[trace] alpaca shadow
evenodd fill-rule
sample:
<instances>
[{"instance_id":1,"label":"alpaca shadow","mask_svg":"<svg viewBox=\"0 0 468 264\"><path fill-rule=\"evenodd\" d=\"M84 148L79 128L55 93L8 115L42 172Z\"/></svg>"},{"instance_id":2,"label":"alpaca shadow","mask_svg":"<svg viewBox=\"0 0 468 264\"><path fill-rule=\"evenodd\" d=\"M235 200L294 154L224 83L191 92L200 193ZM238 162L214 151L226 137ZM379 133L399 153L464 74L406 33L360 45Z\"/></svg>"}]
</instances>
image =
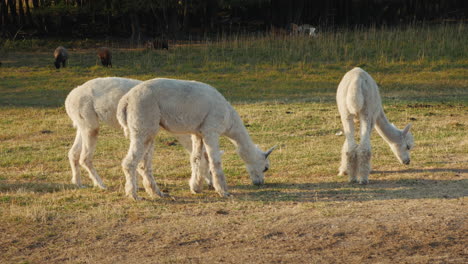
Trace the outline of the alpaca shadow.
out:
<instances>
[{"instance_id":1,"label":"alpaca shadow","mask_svg":"<svg viewBox=\"0 0 468 264\"><path fill-rule=\"evenodd\" d=\"M259 201L282 202L280 201L297 202L321 202L344 201L366 201L381 200L414 199L455 199L468 196L468 179L464 178L460 174L468 173L468 169L445 169L408 169L397 171L373 171L372 174L423 173L433 173L450 172L455 173L455 177L459 177L459 179L446 180L437 180L421 178L389 180L370 179L369 185L351 184L345 180L333 182L309 183L269 183L259 186L249 184L245 185L235 185L229 186L229 190L234 195L228 198L220 198L213 189L205 188L201 194L175 197L175 200L163 199L158 201L170 204L199 204L201 199L205 203L215 203L232 200Z\"/></svg>"},{"instance_id":2,"label":"alpaca shadow","mask_svg":"<svg viewBox=\"0 0 468 264\"><path fill-rule=\"evenodd\" d=\"M277 183L266 184L260 187L244 185L233 187L236 192L236 197L241 200L262 201L279 201L302 202L320 202L343 201L364 201L385 200L408 199L455 199L468 196L468 179L452 180L434 180L417 178L419 179L383 180L374 180L370 179L370 183L367 185L351 184L347 182L333 182L302 184L293 184L287 183L283 184Z\"/></svg>"},{"instance_id":3,"label":"alpaca shadow","mask_svg":"<svg viewBox=\"0 0 468 264\"><path fill-rule=\"evenodd\" d=\"M20 182L0 181L0 194L9 193L34 193L38 194L49 193L56 193L68 190L72 190L93 189L94 187L86 184L84 187L79 187L73 184L53 183L40 183ZM215 191L207 188L199 195L177 196L149 198L145 192L144 187L138 187L139 194L142 199L140 202L155 203L170 205L177 204L199 204L201 199L202 199L204 203L216 203L226 201L228 200L219 196ZM133 201L125 197L125 194L116 186L108 186L109 191L118 195L122 200L133 204ZM103 191L99 189L95 189L96 192ZM227 199L234 199L232 197Z\"/></svg>"},{"instance_id":4,"label":"alpaca shadow","mask_svg":"<svg viewBox=\"0 0 468 264\"><path fill-rule=\"evenodd\" d=\"M372 171L371 174L391 174L410 173L436 173L445 172L464 173L468 173L468 169L457 169L443 168L439 168L437 169L410 169L395 171L381 171L375 170L377 171Z\"/></svg>"},{"instance_id":5,"label":"alpaca shadow","mask_svg":"<svg viewBox=\"0 0 468 264\"><path fill-rule=\"evenodd\" d=\"M62 191L64 190L79 189L76 185L70 184L47 183L30 183L12 182L8 182L0 181L0 193L9 192L18 192L22 191L26 192L45 193L50 193Z\"/></svg>"}]
</instances>

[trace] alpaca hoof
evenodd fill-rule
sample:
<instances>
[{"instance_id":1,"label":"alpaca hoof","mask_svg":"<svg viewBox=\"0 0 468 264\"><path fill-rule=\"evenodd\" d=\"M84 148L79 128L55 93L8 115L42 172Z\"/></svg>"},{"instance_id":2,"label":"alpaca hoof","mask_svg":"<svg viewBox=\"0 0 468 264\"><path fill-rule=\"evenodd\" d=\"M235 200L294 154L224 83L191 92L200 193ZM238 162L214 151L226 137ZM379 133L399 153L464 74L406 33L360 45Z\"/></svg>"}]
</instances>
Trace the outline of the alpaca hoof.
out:
<instances>
[{"instance_id":1,"label":"alpaca hoof","mask_svg":"<svg viewBox=\"0 0 468 264\"><path fill-rule=\"evenodd\" d=\"M106 190L107 188L104 184L96 183L95 182L94 187L100 188L98 189Z\"/></svg>"},{"instance_id":2,"label":"alpaca hoof","mask_svg":"<svg viewBox=\"0 0 468 264\"><path fill-rule=\"evenodd\" d=\"M134 201L138 201L142 200L142 198L136 195L127 195L127 197Z\"/></svg>"},{"instance_id":3,"label":"alpaca hoof","mask_svg":"<svg viewBox=\"0 0 468 264\"><path fill-rule=\"evenodd\" d=\"M190 190L192 194L197 194L201 193L201 190L196 190L191 188Z\"/></svg>"},{"instance_id":4,"label":"alpaca hoof","mask_svg":"<svg viewBox=\"0 0 468 264\"><path fill-rule=\"evenodd\" d=\"M346 176L347 174L347 172L345 171L339 171L338 176Z\"/></svg>"},{"instance_id":5,"label":"alpaca hoof","mask_svg":"<svg viewBox=\"0 0 468 264\"><path fill-rule=\"evenodd\" d=\"M350 178L349 181L349 183L357 183L358 182L356 178Z\"/></svg>"},{"instance_id":6,"label":"alpaca hoof","mask_svg":"<svg viewBox=\"0 0 468 264\"><path fill-rule=\"evenodd\" d=\"M169 194L161 191L160 190L157 194L159 197L164 198L171 197Z\"/></svg>"},{"instance_id":7,"label":"alpaca hoof","mask_svg":"<svg viewBox=\"0 0 468 264\"><path fill-rule=\"evenodd\" d=\"M228 192L218 192L221 197L226 198L230 197L232 195Z\"/></svg>"},{"instance_id":8,"label":"alpaca hoof","mask_svg":"<svg viewBox=\"0 0 468 264\"><path fill-rule=\"evenodd\" d=\"M194 184L190 184L190 190L192 194L197 194L202 192L202 186Z\"/></svg>"},{"instance_id":9,"label":"alpaca hoof","mask_svg":"<svg viewBox=\"0 0 468 264\"><path fill-rule=\"evenodd\" d=\"M369 181L366 179L367 180L362 180L362 178L359 182L359 184L363 185L367 185Z\"/></svg>"}]
</instances>

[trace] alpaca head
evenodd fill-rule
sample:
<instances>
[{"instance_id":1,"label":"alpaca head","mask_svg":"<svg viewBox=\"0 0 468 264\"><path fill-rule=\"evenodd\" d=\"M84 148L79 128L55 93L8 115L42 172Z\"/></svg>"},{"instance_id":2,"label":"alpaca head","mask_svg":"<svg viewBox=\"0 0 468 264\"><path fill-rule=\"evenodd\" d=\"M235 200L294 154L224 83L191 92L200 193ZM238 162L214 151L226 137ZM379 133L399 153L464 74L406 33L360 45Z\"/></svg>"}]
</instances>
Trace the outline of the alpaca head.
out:
<instances>
[{"instance_id":1,"label":"alpaca head","mask_svg":"<svg viewBox=\"0 0 468 264\"><path fill-rule=\"evenodd\" d=\"M60 63L61 63L58 59L54 61L54 64L57 69L61 68L60 67Z\"/></svg>"},{"instance_id":2,"label":"alpaca head","mask_svg":"<svg viewBox=\"0 0 468 264\"><path fill-rule=\"evenodd\" d=\"M263 152L263 151L257 148L257 153L256 157L254 161L246 164L247 170L254 185L260 185L264 183L264 173L269 169L270 165L268 157L276 147L275 145L274 147L270 148L267 152Z\"/></svg>"},{"instance_id":3,"label":"alpaca head","mask_svg":"<svg viewBox=\"0 0 468 264\"><path fill-rule=\"evenodd\" d=\"M398 142L396 143L391 144L390 146L393 152L398 159L400 163L407 165L410 163L410 150L413 148L414 144L414 140L412 135L410 131L411 125L412 124L408 124L401 132L400 138Z\"/></svg>"}]
</instances>

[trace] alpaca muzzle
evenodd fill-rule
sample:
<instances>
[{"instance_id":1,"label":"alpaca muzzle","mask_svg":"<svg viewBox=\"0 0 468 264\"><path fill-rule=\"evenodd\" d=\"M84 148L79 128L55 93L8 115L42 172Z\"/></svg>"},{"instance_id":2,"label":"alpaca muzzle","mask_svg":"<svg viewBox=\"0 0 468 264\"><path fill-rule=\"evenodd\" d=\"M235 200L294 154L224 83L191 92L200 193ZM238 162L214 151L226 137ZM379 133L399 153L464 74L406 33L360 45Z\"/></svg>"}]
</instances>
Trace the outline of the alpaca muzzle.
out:
<instances>
[{"instance_id":1,"label":"alpaca muzzle","mask_svg":"<svg viewBox=\"0 0 468 264\"><path fill-rule=\"evenodd\" d=\"M258 180L253 180L252 183L257 186L262 185L264 184L264 180L262 179L256 179Z\"/></svg>"}]
</instances>

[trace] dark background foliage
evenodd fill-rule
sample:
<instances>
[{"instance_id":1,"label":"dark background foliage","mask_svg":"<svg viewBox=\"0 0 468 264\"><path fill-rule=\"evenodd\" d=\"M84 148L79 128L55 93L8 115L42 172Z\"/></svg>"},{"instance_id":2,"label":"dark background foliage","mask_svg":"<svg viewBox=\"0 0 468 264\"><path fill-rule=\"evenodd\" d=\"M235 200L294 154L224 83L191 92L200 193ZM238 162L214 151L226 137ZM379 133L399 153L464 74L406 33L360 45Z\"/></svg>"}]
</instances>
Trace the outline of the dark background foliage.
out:
<instances>
[{"instance_id":1,"label":"dark background foliage","mask_svg":"<svg viewBox=\"0 0 468 264\"><path fill-rule=\"evenodd\" d=\"M32 37L94 38L98 37L115 38L125 38L138 41L158 37L173 39L194 39L217 34L229 34L243 32L261 32L287 30L290 23L301 24L310 24L322 29L327 28L379 25L392 26L418 22L433 23L449 22L465 20L468 7L468 1L464 0L328 0L324 1L290 0L125 0L0 0L0 34L3 38L16 39Z\"/></svg>"}]
</instances>

